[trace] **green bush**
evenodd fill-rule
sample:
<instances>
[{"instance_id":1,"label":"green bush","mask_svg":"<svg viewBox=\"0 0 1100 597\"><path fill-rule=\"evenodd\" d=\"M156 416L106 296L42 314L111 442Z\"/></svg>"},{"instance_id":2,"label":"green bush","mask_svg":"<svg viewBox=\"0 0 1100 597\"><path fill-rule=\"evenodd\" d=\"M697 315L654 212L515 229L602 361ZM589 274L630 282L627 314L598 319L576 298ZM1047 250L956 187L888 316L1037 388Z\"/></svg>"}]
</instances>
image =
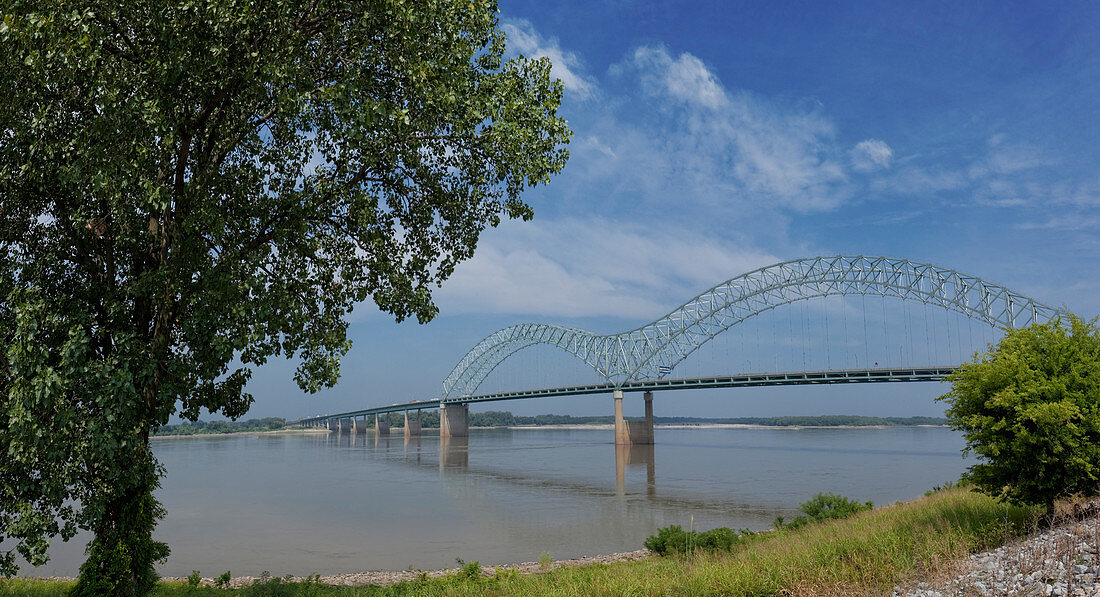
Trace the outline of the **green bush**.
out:
<instances>
[{"instance_id":1,"label":"green bush","mask_svg":"<svg viewBox=\"0 0 1100 597\"><path fill-rule=\"evenodd\" d=\"M739 532L728 528L722 527L700 532L683 530L679 525L672 525L665 528L658 529L657 535L648 537L644 543L645 547L660 555L666 555L676 553L688 553L698 549L702 549L710 551L729 551L737 544L744 541L746 536L753 532L744 528Z\"/></svg>"},{"instance_id":2,"label":"green bush","mask_svg":"<svg viewBox=\"0 0 1100 597\"><path fill-rule=\"evenodd\" d=\"M964 364L946 379L952 383L951 391L938 398L951 406L945 411L953 427L962 431L967 443L965 451L977 454L979 462L969 468L970 479L989 495L1015 504L1042 505L1050 512L1056 499L1076 494L1095 495L1100 492L1100 331L1095 320L1087 321L1070 314L1066 321L1059 319L1021 329L1008 330L1001 341L984 354L976 355L975 362Z\"/></svg>"},{"instance_id":3,"label":"green bush","mask_svg":"<svg viewBox=\"0 0 1100 597\"><path fill-rule=\"evenodd\" d=\"M801 504L799 510L804 513L789 522L784 522L783 516L777 517L774 524L776 528L799 528L813 522L826 520L847 518L859 512L873 509L873 501L861 502L837 494L826 493L817 493L808 501Z\"/></svg>"}]
</instances>

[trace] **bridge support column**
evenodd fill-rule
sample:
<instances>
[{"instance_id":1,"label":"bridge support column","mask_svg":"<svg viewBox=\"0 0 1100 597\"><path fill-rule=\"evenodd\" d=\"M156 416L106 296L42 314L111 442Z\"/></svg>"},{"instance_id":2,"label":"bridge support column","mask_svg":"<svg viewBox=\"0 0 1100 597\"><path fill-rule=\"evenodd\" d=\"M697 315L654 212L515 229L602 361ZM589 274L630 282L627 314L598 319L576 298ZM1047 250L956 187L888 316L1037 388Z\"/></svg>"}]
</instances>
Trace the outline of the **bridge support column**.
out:
<instances>
[{"instance_id":1,"label":"bridge support column","mask_svg":"<svg viewBox=\"0 0 1100 597\"><path fill-rule=\"evenodd\" d=\"M404 417L404 432L405 438L417 437L421 435L421 418L420 420L421 411L418 410L414 419L410 419L408 411L405 412Z\"/></svg>"},{"instance_id":2,"label":"bridge support column","mask_svg":"<svg viewBox=\"0 0 1100 597\"><path fill-rule=\"evenodd\" d=\"M390 432L390 427L388 414L387 412L384 419L382 414L375 414L375 423L376 435L380 436L384 435L388 436Z\"/></svg>"},{"instance_id":3,"label":"bridge support column","mask_svg":"<svg viewBox=\"0 0 1100 597\"><path fill-rule=\"evenodd\" d=\"M620 445L650 445L654 443L653 422L652 392L645 392L645 419L641 421L628 421L624 419L622 402L624 393L620 390L614 390L615 426L615 444Z\"/></svg>"},{"instance_id":4,"label":"bridge support column","mask_svg":"<svg viewBox=\"0 0 1100 597\"><path fill-rule=\"evenodd\" d=\"M353 417L352 420L353 430L354 434L359 435L365 434L367 429L368 417L364 416L361 422L357 417Z\"/></svg>"},{"instance_id":5,"label":"bridge support column","mask_svg":"<svg viewBox=\"0 0 1100 597\"><path fill-rule=\"evenodd\" d=\"M463 437L468 437L468 404L442 404L440 412L440 438Z\"/></svg>"}]
</instances>

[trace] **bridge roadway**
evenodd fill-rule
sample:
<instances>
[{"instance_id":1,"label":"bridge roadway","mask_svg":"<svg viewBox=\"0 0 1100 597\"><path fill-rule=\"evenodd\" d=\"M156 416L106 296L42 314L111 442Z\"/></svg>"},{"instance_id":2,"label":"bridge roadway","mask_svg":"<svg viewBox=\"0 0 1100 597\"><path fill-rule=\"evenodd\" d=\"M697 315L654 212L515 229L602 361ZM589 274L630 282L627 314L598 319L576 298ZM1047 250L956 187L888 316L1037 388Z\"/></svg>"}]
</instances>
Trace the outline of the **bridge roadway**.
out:
<instances>
[{"instance_id":1,"label":"bridge roadway","mask_svg":"<svg viewBox=\"0 0 1100 597\"><path fill-rule=\"evenodd\" d=\"M954 371L956 367L926 367L922 368L883 368L774 373L761 373L685 378L644 380L625 382L619 387L610 382L574 386L503 392L408 402L299 419L298 424L319 424L329 421L396 412L405 412L452 405L543 397L612 393L617 391L650 393L657 390L678 390L712 388L859 383L938 381Z\"/></svg>"}]
</instances>

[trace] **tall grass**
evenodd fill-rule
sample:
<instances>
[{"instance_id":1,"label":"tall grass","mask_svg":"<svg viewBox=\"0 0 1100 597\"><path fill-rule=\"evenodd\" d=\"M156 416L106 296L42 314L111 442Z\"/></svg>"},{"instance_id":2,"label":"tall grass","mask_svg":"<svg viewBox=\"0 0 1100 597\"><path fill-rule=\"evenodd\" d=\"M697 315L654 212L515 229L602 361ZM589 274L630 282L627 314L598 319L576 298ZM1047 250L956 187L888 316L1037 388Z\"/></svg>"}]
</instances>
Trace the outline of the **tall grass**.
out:
<instances>
[{"instance_id":1,"label":"tall grass","mask_svg":"<svg viewBox=\"0 0 1100 597\"><path fill-rule=\"evenodd\" d=\"M997 546L1024 533L1036 519L1038 511L999 504L984 495L954 487L920 499L860 513L848 519L827 521L758 535L734 546L731 552L698 551L688 554L613 564L558 568L545 574L523 575L502 571L492 578L458 574L444 579L415 581L387 587L346 588L291 585L222 591L216 589L161 585L157 593L164 595L474 595L539 595L562 596L601 595L689 595L712 594L760 596L870 595L888 593L895 585L920 577L942 577L952 573L957 561L972 552ZM21 593L6 593L0 580L0 595ZM55 595L61 592L43 592L39 595Z\"/></svg>"}]
</instances>

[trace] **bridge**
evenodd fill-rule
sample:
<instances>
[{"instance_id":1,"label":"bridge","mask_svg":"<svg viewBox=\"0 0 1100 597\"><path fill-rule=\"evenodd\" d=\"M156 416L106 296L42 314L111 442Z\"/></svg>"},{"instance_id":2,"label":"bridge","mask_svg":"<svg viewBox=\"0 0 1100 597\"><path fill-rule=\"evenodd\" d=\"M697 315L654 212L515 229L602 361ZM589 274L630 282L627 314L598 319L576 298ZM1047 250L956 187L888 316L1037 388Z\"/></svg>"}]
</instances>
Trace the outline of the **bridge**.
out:
<instances>
[{"instance_id":1,"label":"bridge","mask_svg":"<svg viewBox=\"0 0 1100 597\"><path fill-rule=\"evenodd\" d=\"M299 424L327 427L335 431L365 432L368 417L374 414L377 433L388 434L388 423L378 415L404 411L406 436L420 434L419 412L426 408L440 408L440 437L466 436L468 406L473 403L544 397L612 393L615 406L615 436L617 444L648 444L653 442L652 395L657 390L827 384L938 381L955 370L953 366L838 369L675 378L668 377L676 366L699 348L732 327L781 306L828 296L868 295L914 302L957 313L995 328L1010 329L1046 322L1062 315L1062 311L978 277L934 265L896 258L841 255L792 260L760 268L717 284L654 322L619 334L603 335L551 324L531 323L508 326L484 338L466 353L443 382L442 397L300 419ZM538 344L555 347L581 360L606 381L600 383L477 394L480 385L498 365L521 350ZM643 392L645 400L645 420L624 420L621 403L626 392Z\"/></svg>"}]
</instances>

